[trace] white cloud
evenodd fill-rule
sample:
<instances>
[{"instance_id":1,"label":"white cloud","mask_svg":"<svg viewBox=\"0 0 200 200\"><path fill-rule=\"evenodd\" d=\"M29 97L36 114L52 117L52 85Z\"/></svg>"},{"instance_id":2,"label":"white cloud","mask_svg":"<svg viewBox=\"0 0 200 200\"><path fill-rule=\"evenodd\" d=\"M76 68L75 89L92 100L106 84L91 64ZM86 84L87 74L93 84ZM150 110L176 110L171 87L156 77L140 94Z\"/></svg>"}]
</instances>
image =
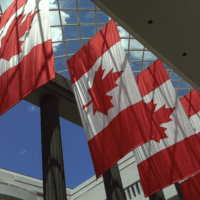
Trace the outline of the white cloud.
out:
<instances>
[{"instance_id":1,"label":"white cloud","mask_svg":"<svg viewBox=\"0 0 200 200\"><path fill-rule=\"evenodd\" d=\"M23 151L22 149L19 153L19 155L24 155L27 151L25 148Z\"/></svg>"},{"instance_id":2,"label":"white cloud","mask_svg":"<svg viewBox=\"0 0 200 200\"><path fill-rule=\"evenodd\" d=\"M29 111L32 111L36 108L34 106L30 107L29 105L29 109L28 107Z\"/></svg>"}]
</instances>

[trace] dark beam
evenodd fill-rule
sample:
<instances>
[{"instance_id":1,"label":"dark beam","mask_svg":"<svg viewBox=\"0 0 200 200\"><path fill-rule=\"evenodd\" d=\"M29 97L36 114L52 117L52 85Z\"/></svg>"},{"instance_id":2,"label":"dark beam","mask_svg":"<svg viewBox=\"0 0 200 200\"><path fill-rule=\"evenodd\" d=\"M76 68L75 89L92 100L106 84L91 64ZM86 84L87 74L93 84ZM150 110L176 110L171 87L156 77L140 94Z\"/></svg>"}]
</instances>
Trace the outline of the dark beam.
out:
<instances>
[{"instance_id":1,"label":"dark beam","mask_svg":"<svg viewBox=\"0 0 200 200\"><path fill-rule=\"evenodd\" d=\"M43 179L43 190L44 200L66 200L66 190L65 179L63 159L63 155L61 137L60 126L58 106L58 102L56 98L52 96L44 96L41 101L41 133L42 153L42 157Z\"/></svg>"},{"instance_id":2,"label":"dark beam","mask_svg":"<svg viewBox=\"0 0 200 200\"><path fill-rule=\"evenodd\" d=\"M80 115L78 109L73 91L73 89L70 80L61 75L57 73L56 74L56 78L42 86L33 92L25 98L23 99L35 105L36 106L40 107L40 102L43 97L49 95L55 96L58 100L58 102L59 116L80 126L82 126L82 121L81 123Z\"/></svg>"},{"instance_id":3,"label":"dark beam","mask_svg":"<svg viewBox=\"0 0 200 200\"><path fill-rule=\"evenodd\" d=\"M183 194L180 187L179 183L178 182L174 184L178 194L179 200L184 200Z\"/></svg>"},{"instance_id":4,"label":"dark beam","mask_svg":"<svg viewBox=\"0 0 200 200\"><path fill-rule=\"evenodd\" d=\"M107 200L126 200L125 195L123 187L119 170L117 164L115 164L103 174L104 185L105 187L106 192Z\"/></svg>"},{"instance_id":5,"label":"dark beam","mask_svg":"<svg viewBox=\"0 0 200 200\"><path fill-rule=\"evenodd\" d=\"M165 198L164 194L162 190L159 191L149 196L149 199L152 200L165 200Z\"/></svg>"}]
</instances>

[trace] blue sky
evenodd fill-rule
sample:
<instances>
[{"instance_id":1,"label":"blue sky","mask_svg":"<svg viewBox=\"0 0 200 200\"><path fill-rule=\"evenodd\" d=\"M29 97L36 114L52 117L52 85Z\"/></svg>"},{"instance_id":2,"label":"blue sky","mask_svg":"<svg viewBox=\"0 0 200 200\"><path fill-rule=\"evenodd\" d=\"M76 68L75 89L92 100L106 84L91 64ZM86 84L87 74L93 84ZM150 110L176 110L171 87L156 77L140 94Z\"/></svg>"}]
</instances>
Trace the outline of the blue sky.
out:
<instances>
[{"instance_id":1,"label":"blue sky","mask_svg":"<svg viewBox=\"0 0 200 200\"><path fill-rule=\"evenodd\" d=\"M6 169L37 178L42 179L42 167L41 146L40 123L40 108L37 107L23 100L0 117L0 167ZM95 174L85 134L83 128L76 125L61 118L60 120L63 146L66 186L72 188L77 186ZM63 28L64 32L64 39L63 37L61 27L55 27L51 28L52 40L54 42L53 46L55 59L55 67L56 71L67 70L65 52L65 45L66 43L67 53L70 54L75 54L81 47L80 40L76 41L68 41L68 40L80 38L78 26L67 26ZM142 65L142 70L148 67L157 57L150 52L145 50L144 57L145 60L152 60L152 62L145 62L141 65L143 53L141 50L144 49L143 45L134 39L131 39L130 44L130 49L133 50L129 55L127 51L128 47L128 39L121 39L126 54L130 61L134 60L139 62L130 62L130 64L135 76L139 74ZM78 24L77 11L69 11L63 10L61 13L62 24ZM95 23L95 11L79 11L80 23ZM83 25L85 26L81 26L81 34L82 38L92 38L96 33L95 26ZM50 11L50 22L52 26L61 24L58 11ZM59 0L60 8L76 8L76 4L75 0ZM97 14L97 23L107 23L110 18L103 12L98 11ZM94 8L94 4L89 0L78 0L78 4L79 8ZM178 87L180 78L176 73L172 72L169 75L172 80L172 84L176 88ZM11 4L12 0L1 0L1 4L3 11ZM57 4L57 0L49 0L49 8L54 9L58 8ZM121 37L126 37L129 35L122 27L118 27L119 33ZM189 84L184 81L180 83L180 88L190 88ZM180 90L178 94L180 96L185 95L190 90ZM66 72L61 74L69 78L68 72ZM83 41L83 45L88 41L87 39ZM66 40L64 45L64 42L57 42L62 40ZM98 26L99 31L103 26ZM59 56L64 56L61 58L55 58ZM169 69L167 65L165 69Z\"/></svg>"}]
</instances>

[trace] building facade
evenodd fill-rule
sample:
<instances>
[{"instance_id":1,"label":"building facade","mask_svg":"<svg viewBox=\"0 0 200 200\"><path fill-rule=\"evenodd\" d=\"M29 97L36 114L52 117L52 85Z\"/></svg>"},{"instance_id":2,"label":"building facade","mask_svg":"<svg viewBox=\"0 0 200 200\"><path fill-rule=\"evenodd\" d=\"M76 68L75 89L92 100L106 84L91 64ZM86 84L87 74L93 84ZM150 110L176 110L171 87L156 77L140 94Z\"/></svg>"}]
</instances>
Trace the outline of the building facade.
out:
<instances>
[{"instance_id":1,"label":"building facade","mask_svg":"<svg viewBox=\"0 0 200 200\"><path fill-rule=\"evenodd\" d=\"M0 169L0 200L43 200L43 184L42 180L41 180L24 175L9 171L4 169ZM137 168L133 152L131 152L128 154L118 162L118 164L122 181L127 200L146 200L150 198L145 198L142 189ZM89 179L75 188L74 189L66 188L67 198L69 200L106 200L106 195L104 186L103 177L101 176L97 181L95 175ZM171 185L163 190L166 200L178 200L177 192L174 185Z\"/></svg>"}]
</instances>

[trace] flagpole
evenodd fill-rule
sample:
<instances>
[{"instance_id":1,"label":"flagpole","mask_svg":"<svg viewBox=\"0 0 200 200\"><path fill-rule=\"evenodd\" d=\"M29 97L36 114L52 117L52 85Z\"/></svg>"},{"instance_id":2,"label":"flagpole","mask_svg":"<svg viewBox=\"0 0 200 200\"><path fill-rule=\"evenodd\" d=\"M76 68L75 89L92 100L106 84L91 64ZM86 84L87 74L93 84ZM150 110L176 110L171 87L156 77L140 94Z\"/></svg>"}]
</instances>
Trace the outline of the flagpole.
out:
<instances>
[{"instance_id":1,"label":"flagpole","mask_svg":"<svg viewBox=\"0 0 200 200\"><path fill-rule=\"evenodd\" d=\"M165 198L164 194L162 190L159 191L149 196L149 199L152 200L165 200Z\"/></svg>"},{"instance_id":2,"label":"flagpole","mask_svg":"<svg viewBox=\"0 0 200 200\"><path fill-rule=\"evenodd\" d=\"M41 116L41 134L42 152L42 156L43 178L43 190L44 200L48 200L52 199L57 200L66 200L66 192L65 177L64 170L63 157L61 137L60 126L58 106L58 101L55 97L51 96L45 96L40 102L41 108L40 112Z\"/></svg>"},{"instance_id":3,"label":"flagpole","mask_svg":"<svg viewBox=\"0 0 200 200\"><path fill-rule=\"evenodd\" d=\"M104 186L105 186L106 194L108 200L124 200L126 199L124 191L120 174L119 169L117 163L114 165L103 174Z\"/></svg>"},{"instance_id":4,"label":"flagpole","mask_svg":"<svg viewBox=\"0 0 200 200\"><path fill-rule=\"evenodd\" d=\"M180 187L179 183L178 182L174 184L178 194L179 200L184 200L183 194Z\"/></svg>"}]
</instances>

